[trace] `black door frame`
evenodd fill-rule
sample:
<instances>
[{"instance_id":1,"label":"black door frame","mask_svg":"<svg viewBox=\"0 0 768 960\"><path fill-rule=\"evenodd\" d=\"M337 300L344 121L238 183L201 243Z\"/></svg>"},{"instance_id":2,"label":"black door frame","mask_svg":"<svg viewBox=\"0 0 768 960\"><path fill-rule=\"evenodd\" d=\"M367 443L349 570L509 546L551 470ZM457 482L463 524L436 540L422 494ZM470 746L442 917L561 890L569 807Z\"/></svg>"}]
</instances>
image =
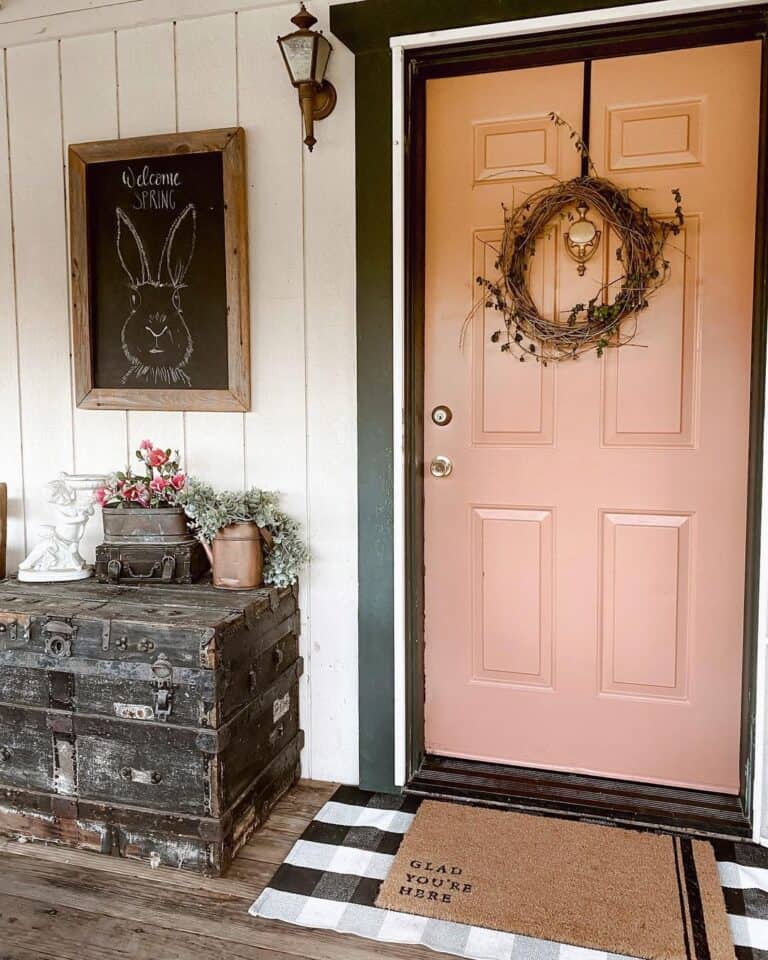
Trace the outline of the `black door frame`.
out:
<instances>
[{"instance_id":1,"label":"black door frame","mask_svg":"<svg viewBox=\"0 0 768 960\"><path fill-rule=\"evenodd\" d=\"M746 836L752 832L755 747L755 708L764 403L766 372L766 318L768 314L768 224L765 219L768 196L768 5L553 32L406 50L404 58L405 176L405 332L406 716L407 793L610 818L718 834ZM741 791L738 797L570 774L443 758L424 754L424 600L423 445L425 197L425 99L427 79L737 42L758 38L763 43L750 414L750 430L741 748Z\"/></svg>"}]
</instances>

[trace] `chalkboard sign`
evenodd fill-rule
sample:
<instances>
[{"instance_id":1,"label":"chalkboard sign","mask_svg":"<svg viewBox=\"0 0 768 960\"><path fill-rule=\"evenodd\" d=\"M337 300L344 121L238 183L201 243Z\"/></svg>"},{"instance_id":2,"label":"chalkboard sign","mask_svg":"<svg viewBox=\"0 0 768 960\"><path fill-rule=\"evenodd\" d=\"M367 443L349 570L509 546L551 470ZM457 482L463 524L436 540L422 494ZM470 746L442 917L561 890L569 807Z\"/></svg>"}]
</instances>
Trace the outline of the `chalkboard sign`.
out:
<instances>
[{"instance_id":1,"label":"chalkboard sign","mask_svg":"<svg viewBox=\"0 0 768 960\"><path fill-rule=\"evenodd\" d=\"M74 342L78 406L92 408L243 410L249 407L247 262L243 130L235 129L74 145L69 148Z\"/></svg>"}]
</instances>

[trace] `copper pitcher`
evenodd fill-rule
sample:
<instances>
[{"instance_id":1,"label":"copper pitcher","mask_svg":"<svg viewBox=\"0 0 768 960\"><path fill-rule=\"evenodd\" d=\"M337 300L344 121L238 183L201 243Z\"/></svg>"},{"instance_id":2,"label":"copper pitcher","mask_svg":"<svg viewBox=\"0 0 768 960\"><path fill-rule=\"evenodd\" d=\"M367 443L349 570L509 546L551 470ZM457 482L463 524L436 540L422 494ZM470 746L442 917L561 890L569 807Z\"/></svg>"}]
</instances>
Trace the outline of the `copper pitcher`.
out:
<instances>
[{"instance_id":1,"label":"copper pitcher","mask_svg":"<svg viewBox=\"0 0 768 960\"><path fill-rule=\"evenodd\" d=\"M237 522L221 529L210 546L204 544L212 566L214 586L223 589L251 589L260 586L262 581L263 565L262 532L254 522Z\"/></svg>"}]
</instances>

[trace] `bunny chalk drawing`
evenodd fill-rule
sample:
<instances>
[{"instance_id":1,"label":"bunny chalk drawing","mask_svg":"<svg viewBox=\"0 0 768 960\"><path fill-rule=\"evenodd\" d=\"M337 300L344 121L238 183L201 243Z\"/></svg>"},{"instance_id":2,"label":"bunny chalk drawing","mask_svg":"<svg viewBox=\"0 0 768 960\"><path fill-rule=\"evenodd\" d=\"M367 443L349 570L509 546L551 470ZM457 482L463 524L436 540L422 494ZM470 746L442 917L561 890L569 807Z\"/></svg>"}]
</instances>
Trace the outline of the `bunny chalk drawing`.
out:
<instances>
[{"instance_id":1,"label":"bunny chalk drawing","mask_svg":"<svg viewBox=\"0 0 768 960\"><path fill-rule=\"evenodd\" d=\"M197 214L194 204L189 203L172 223L165 240L156 274L151 271L143 242L130 217L120 208L116 208L117 235L116 240L118 258L129 280L130 312L123 324L121 334L122 349L130 365L121 382L148 384L152 386L192 386L185 369L195 348L192 337L184 317L181 302L181 290L195 251Z\"/></svg>"}]
</instances>

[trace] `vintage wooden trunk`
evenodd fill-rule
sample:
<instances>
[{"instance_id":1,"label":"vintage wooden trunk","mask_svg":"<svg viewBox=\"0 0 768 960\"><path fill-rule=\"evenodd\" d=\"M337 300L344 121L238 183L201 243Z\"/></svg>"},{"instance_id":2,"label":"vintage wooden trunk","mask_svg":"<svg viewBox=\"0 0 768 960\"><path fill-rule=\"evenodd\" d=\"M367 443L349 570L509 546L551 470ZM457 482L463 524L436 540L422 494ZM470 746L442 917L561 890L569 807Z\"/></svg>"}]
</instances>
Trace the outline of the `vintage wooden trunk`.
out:
<instances>
[{"instance_id":1,"label":"vintage wooden trunk","mask_svg":"<svg viewBox=\"0 0 768 960\"><path fill-rule=\"evenodd\" d=\"M205 584L186 586L103 586L92 581L55 585L27 585L8 580L0 583L0 833L52 841L219 875L279 798L298 776L302 739L298 714L298 680L303 666L298 652L299 618L296 589L220 592Z\"/></svg>"}]
</instances>

